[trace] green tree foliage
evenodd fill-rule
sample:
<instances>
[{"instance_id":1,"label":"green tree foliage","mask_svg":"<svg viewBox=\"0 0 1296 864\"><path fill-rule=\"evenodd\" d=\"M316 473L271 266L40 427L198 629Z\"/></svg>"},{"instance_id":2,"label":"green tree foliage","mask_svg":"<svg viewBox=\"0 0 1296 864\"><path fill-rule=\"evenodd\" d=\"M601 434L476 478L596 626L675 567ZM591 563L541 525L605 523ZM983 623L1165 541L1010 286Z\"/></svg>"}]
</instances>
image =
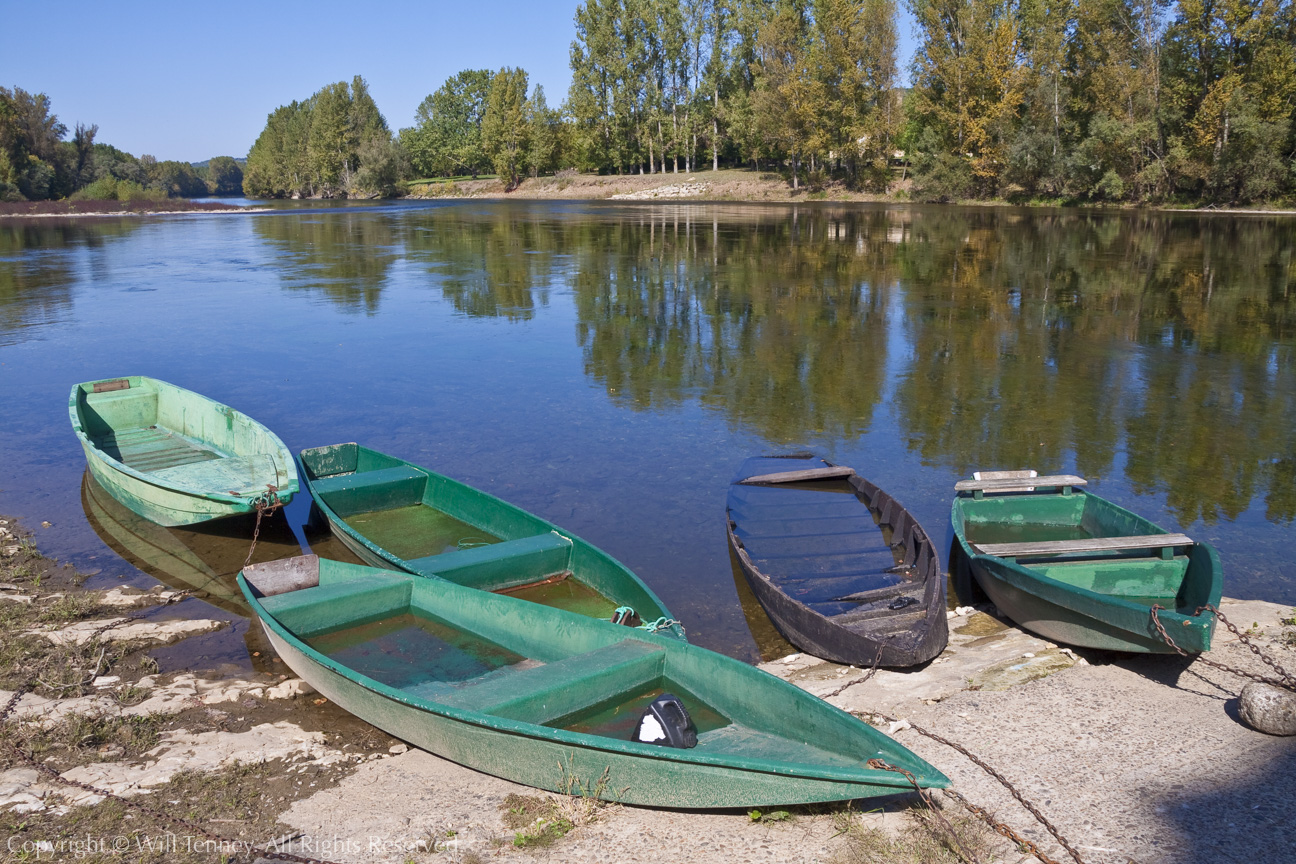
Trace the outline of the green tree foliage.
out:
<instances>
[{"instance_id":1,"label":"green tree foliage","mask_svg":"<svg viewBox=\"0 0 1296 864\"><path fill-rule=\"evenodd\" d=\"M17 87L10 90L0 86L0 198L38 200L63 197L72 191L75 184L74 153L70 153L62 140L68 129L51 111L49 98L43 93L34 94Z\"/></svg>"},{"instance_id":2,"label":"green tree foliage","mask_svg":"<svg viewBox=\"0 0 1296 864\"><path fill-rule=\"evenodd\" d=\"M924 181L929 192L941 197L996 194L1007 161L1008 149L1022 99L1022 78L1018 63L1019 21L1014 0L912 0L911 8L922 35L914 61L915 87L912 109L917 119Z\"/></svg>"},{"instance_id":3,"label":"green tree foliage","mask_svg":"<svg viewBox=\"0 0 1296 864\"><path fill-rule=\"evenodd\" d=\"M259 197L343 197L357 195L391 194L404 168L401 156L396 151L388 125L370 95L364 79L357 75L349 85L341 81L317 91L309 100L279 107L269 115L266 125L249 153L242 185L248 194Z\"/></svg>"},{"instance_id":4,"label":"green tree foliage","mask_svg":"<svg viewBox=\"0 0 1296 864\"><path fill-rule=\"evenodd\" d=\"M1265 200L1279 195L1291 180L1293 132L1292 124L1296 103L1296 10L1289 0L1180 0L1175 17L1167 33L1168 107L1181 153L1178 178L1182 187L1207 200L1222 202Z\"/></svg>"},{"instance_id":5,"label":"green tree foliage","mask_svg":"<svg viewBox=\"0 0 1296 864\"><path fill-rule=\"evenodd\" d=\"M506 192L516 188L525 169L530 143L529 139L530 127L527 99L528 82L526 72L519 68L503 68L493 78L489 92L486 111L482 123L482 146L491 159L496 173L505 186Z\"/></svg>"},{"instance_id":6,"label":"green tree foliage","mask_svg":"<svg viewBox=\"0 0 1296 864\"><path fill-rule=\"evenodd\" d=\"M1004 194L1098 201L1182 201L1226 204L1291 200L1296 191L1296 5L1290 0L911 0L922 42L915 64L915 92L907 104L913 133L910 147L920 190L929 197L965 197Z\"/></svg>"},{"instance_id":7,"label":"green tree foliage","mask_svg":"<svg viewBox=\"0 0 1296 864\"><path fill-rule=\"evenodd\" d=\"M537 84L527 107L528 139L529 143L526 155L526 165L532 177L552 172L558 169L562 151L563 133L561 113L548 105L543 87Z\"/></svg>"},{"instance_id":8,"label":"green tree foliage","mask_svg":"<svg viewBox=\"0 0 1296 864\"><path fill-rule=\"evenodd\" d=\"M74 197L85 199L193 197L207 194L207 187L190 163L157 160L150 156L137 157L97 141L98 126L77 124L70 140L63 140L69 131L51 110L50 99L44 94L32 94L20 88L0 88L0 200L41 200Z\"/></svg>"},{"instance_id":9,"label":"green tree foliage","mask_svg":"<svg viewBox=\"0 0 1296 864\"><path fill-rule=\"evenodd\" d=\"M488 70L464 70L451 78L421 102L416 111L416 126L401 131L400 142L411 163L414 172L421 177L470 175L474 177L486 171L491 162L482 146L481 129L493 76Z\"/></svg>"},{"instance_id":10,"label":"green tree foliage","mask_svg":"<svg viewBox=\"0 0 1296 864\"><path fill-rule=\"evenodd\" d=\"M218 196L234 196L243 194L243 170L234 158L226 156L219 156L211 159L208 164L205 180L209 193Z\"/></svg>"}]
</instances>

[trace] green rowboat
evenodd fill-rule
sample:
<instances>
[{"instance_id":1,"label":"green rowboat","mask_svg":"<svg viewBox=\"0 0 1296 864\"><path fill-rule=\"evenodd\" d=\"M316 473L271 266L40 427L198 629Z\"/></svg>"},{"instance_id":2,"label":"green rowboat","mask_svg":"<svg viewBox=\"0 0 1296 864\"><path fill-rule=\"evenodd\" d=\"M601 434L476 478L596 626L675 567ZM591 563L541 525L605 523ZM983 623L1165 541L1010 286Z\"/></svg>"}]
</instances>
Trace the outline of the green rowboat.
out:
<instances>
[{"instance_id":1,"label":"green rowboat","mask_svg":"<svg viewBox=\"0 0 1296 864\"><path fill-rule=\"evenodd\" d=\"M619 607L631 607L645 626L684 639L683 630L654 593L623 565L595 547L544 520L477 489L399 459L350 443L302 450L300 457L306 485L337 538L367 564L442 579L466 586L510 595L597 618L610 619Z\"/></svg>"},{"instance_id":2,"label":"green rowboat","mask_svg":"<svg viewBox=\"0 0 1296 864\"><path fill-rule=\"evenodd\" d=\"M792 685L738 661L668 637L434 579L306 556L245 568L238 581L280 658L323 695L362 719L409 743L474 769L529 786L640 805L704 809L848 800L903 793L913 788L904 775L868 763L874 759L911 773L922 787L948 786L942 773L869 725ZM696 746L685 749L634 740L640 715L665 691L677 696L696 728Z\"/></svg>"},{"instance_id":3,"label":"green rowboat","mask_svg":"<svg viewBox=\"0 0 1296 864\"><path fill-rule=\"evenodd\" d=\"M135 376L81 383L72 388L69 403L70 421L83 447L89 469L103 488L132 511L164 527L186 525L256 511L257 505L275 499L286 504L298 489L296 468L288 449L269 429L237 411L198 394L152 378Z\"/></svg>"},{"instance_id":4,"label":"green rowboat","mask_svg":"<svg viewBox=\"0 0 1296 864\"><path fill-rule=\"evenodd\" d=\"M1034 471L983 472L957 484L951 515L955 536L951 549L951 573L960 596L969 597L973 581L1001 612L1021 626L1048 639L1072 646L1141 653L1174 653L1157 629L1151 609L1158 605L1157 619L1175 643L1188 653L1209 651L1215 615L1196 611L1207 604L1218 607L1222 588L1222 565L1213 546L1172 532L1081 488L1087 481L1072 475L1037 477Z\"/></svg>"}]
</instances>

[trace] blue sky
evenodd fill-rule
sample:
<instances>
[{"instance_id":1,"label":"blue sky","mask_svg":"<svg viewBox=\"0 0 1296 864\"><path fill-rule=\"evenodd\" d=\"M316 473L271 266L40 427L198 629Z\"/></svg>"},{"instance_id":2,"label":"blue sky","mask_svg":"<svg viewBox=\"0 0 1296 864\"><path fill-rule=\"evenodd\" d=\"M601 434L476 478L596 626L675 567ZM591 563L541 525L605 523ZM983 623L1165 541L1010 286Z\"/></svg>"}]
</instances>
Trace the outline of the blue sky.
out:
<instances>
[{"instance_id":1,"label":"blue sky","mask_svg":"<svg viewBox=\"0 0 1296 864\"><path fill-rule=\"evenodd\" d=\"M559 106L569 86L568 54L577 0L500 0L393 2L387 0L292 2L127 2L70 0L54 7L25 0L0 0L0 16L7 34L0 49L0 85L47 93L55 113L70 128L78 122L99 124L98 140L135 154L195 162L217 155L244 156L276 106L308 97L325 84L362 75L393 130L411 125L418 103L460 69L520 66L528 71L532 85L543 84L550 105ZM901 14L901 66L906 68L913 44L907 12Z\"/></svg>"}]
</instances>

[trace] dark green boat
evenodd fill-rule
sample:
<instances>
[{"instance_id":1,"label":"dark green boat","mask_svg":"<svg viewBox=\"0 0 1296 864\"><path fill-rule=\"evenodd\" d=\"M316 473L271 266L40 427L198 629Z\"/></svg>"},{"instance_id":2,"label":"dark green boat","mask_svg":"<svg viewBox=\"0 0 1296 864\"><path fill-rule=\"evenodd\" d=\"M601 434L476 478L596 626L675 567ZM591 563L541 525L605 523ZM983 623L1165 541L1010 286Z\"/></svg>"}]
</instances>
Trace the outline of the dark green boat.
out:
<instances>
[{"instance_id":1,"label":"dark green boat","mask_svg":"<svg viewBox=\"0 0 1296 864\"><path fill-rule=\"evenodd\" d=\"M1082 488L1087 481L1072 475L1038 477L1033 471L983 472L957 484L951 515L955 536L951 549L951 572L960 595L967 597L974 582L1001 612L1026 629L1056 642L1079 647L1146 653L1174 652L1159 634L1150 611L1155 604L1164 608L1156 614L1169 635L1186 653L1209 651L1215 621L1212 613L1195 611L1206 604L1219 606L1223 569L1214 547L1171 532Z\"/></svg>"},{"instance_id":2,"label":"dark green boat","mask_svg":"<svg viewBox=\"0 0 1296 864\"><path fill-rule=\"evenodd\" d=\"M399 459L350 443L302 450L300 457L305 483L336 536L366 564L452 581L460 585L513 596L597 618L610 619L620 607L630 607L644 627L684 639L684 630L655 595L633 572L599 549L544 520L477 489Z\"/></svg>"},{"instance_id":3,"label":"dark green boat","mask_svg":"<svg viewBox=\"0 0 1296 864\"><path fill-rule=\"evenodd\" d=\"M238 582L279 656L321 694L362 719L414 745L474 769L526 785L642 805L700 809L836 801L897 794L913 789L904 775L868 763L873 759L910 772L923 787L945 787L945 776L884 734L805 691L745 664L679 640L435 579L306 556L248 567ZM695 746L678 747L645 742L640 718L665 692L675 695L691 717Z\"/></svg>"}]
</instances>

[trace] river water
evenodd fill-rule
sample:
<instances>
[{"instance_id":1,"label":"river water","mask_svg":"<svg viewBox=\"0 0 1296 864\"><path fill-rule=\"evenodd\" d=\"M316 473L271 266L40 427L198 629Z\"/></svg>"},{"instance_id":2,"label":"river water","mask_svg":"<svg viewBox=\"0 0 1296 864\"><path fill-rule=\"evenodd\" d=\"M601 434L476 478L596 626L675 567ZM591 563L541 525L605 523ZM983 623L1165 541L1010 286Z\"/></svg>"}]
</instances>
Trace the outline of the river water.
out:
<instances>
[{"instance_id":1,"label":"river water","mask_svg":"<svg viewBox=\"0 0 1296 864\"><path fill-rule=\"evenodd\" d=\"M752 661L769 648L769 623L740 598L724 535L726 484L748 454L808 449L855 468L903 501L946 552L953 483L977 469L1028 467L1087 476L1091 489L1163 525L1217 545L1225 563L1225 594L1296 604L1296 219L1285 217L859 205L642 204L466 201L286 208L259 214L0 222L0 512L20 517L47 553L96 573L92 585L209 582L207 600L235 625L182 658L187 665L246 664L239 599L220 596L246 553L251 526L166 531L109 513L83 481L84 458L68 425L66 394L76 381L137 374L159 377L236 407L274 429L291 449L354 440L472 484L576 532L633 568L686 624L691 641ZM309 504L304 494L269 531L257 558L296 553L299 542L335 555L337 542L302 531Z\"/></svg>"}]
</instances>

